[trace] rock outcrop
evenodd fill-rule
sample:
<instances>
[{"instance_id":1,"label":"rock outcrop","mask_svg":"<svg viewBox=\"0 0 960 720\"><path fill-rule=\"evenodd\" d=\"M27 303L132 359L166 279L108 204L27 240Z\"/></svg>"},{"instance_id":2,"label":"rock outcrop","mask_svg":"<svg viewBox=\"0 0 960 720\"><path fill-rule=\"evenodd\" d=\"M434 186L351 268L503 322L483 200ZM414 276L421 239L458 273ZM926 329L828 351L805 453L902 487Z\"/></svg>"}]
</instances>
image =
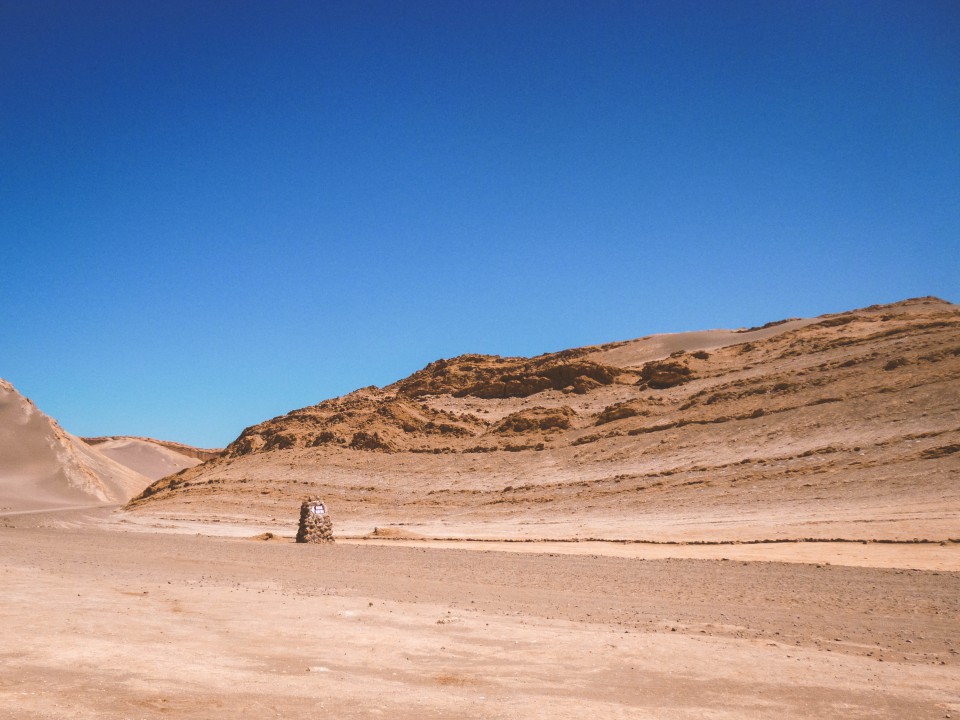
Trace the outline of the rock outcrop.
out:
<instances>
[{"instance_id":1,"label":"rock outcrop","mask_svg":"<svg viewBox=\"0 0 960 720\"><path fill-rule=\"evenodd\" d=\"M505 358L497 356L469 355L435 361L422 370L392 386L400 396L417 397L432 395L447 395L485 399L528 397L547 390L561 390L583 394L594 388L614 383L622 371L618 368L581 358L590 348L585 348L543 355L533 358Z\"/></svg>"},{"instance_id":2,"label":"rock outcrop","mask_svg":"<svg viewBox=\"0 0 960 720\"><path fill-rule=\"evenodd\" d=\"M665 389L677 386L693 380L695 376L689 366L682 362L674 359L671 355L671 359L649 362L644 365L640 372L640 378L636 383L640 388L658 389ZM678 353L681 358L684 353Z\"/></svg>"}]
</instances>

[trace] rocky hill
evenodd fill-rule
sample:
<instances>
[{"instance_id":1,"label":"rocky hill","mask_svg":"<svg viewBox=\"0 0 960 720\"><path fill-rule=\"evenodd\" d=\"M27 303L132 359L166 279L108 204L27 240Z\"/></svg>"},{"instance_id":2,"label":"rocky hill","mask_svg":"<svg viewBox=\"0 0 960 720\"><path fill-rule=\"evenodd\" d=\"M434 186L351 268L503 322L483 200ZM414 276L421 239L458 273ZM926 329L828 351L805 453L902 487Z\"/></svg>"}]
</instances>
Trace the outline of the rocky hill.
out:
<instances>
[{"instance_id":1,"label":"rocky hill","mask_svg":"<svg viewBox=\"0 0 960 720\"><path fill-rule=\"evenodd\" d=\"M202 515L254 520L282 515L305 494L322 495L339 518L356 523L414 522L425 532L442 535L452 522L475 535L601 536L670 539L682 525L685 537L842 537L899 538L960 536L956 519L960 501L960 307L934 298L922 298L809 319L779 320L757 328L662 335L524 358L469 355L438 361L386 388L369 387L247 428L219 457L152 484L128 506L132 512Z\"/></svg>"}]
</instances>

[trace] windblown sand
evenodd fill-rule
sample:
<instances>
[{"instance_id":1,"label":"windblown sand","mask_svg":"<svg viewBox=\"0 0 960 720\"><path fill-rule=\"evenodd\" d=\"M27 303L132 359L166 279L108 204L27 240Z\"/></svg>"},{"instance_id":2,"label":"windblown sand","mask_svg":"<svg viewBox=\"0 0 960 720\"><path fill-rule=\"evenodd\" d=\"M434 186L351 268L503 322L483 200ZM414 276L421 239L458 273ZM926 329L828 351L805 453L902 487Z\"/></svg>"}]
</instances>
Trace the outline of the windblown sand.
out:
<instances>
[{"instance_id":1,"label":"windblown sand","mask_svg":"<svg viewBox=\"0 0 960 720\"><path fill-rule=\"evenodd\" d=\"M0 512L28 511L88 505L95 503L125 502L149 484L149 478L103 454L80 439L66 432L52 419L39 410L31 401L19 394L10 383L0 378Z\"/></svg>"},{"instance_id":2,"label":"windblown sand","mask_svg":"<svg viewBox=\"0 0 960 720\"><path fill-rule=\"evenodd\" d=\"M200 459L187 456L148 439L129 437L120 437L105 440L94 445L98 451L117 462L132 469L151 480L155 480L200 464Z\"/></svg>"}]
</instances>

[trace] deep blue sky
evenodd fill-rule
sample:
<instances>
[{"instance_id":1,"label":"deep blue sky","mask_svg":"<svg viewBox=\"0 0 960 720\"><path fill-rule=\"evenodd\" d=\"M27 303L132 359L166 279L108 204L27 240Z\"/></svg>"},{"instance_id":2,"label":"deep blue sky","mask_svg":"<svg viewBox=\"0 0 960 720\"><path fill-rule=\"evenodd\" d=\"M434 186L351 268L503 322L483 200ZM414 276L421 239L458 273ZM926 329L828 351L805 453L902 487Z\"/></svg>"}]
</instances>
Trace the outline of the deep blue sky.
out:
<instances>
[{"instance_id":1,"label":"deep blue sky","mask_svg":"<svg viewBox=\"0 0 960 720\"><path fill-rule=\"evenodd\" d=\"M960 3L946 2L604 2L464 2L283 2L0 0L0 373L74 434L144 434L208 446L227 444L248 424L370 384L386 385L437 358L471 352L525 355L660 332L750 325L932 294L960 301Z\"/></svg>"}]
</instances>

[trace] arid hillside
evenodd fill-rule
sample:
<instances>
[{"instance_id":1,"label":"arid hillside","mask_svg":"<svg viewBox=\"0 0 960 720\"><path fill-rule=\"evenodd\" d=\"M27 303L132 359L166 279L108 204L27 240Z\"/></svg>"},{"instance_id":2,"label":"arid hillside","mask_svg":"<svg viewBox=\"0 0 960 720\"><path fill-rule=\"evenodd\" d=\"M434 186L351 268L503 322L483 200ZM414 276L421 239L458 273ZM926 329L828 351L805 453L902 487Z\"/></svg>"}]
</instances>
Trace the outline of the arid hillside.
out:
<instances>
[{"instance_id":1,"label":"arid hillside","mask_svg":"<svg viewBox=\"0 0 960 720\"><path fill-rule=\"evenodd\" d=\"M947 540L960 534L960 307L935 298L923 298L814 318L773 322L759 328L655 336L527 358L468 355L438 361L387 388L369 387L247 428L221 456L155 482L127 507L132 513L227 522L287 521L303 494L323 494L339 523L358 531L395 524L435 537L455 533L477 536L683 540L815 538Z\"/></svg>"}]
</instances>

